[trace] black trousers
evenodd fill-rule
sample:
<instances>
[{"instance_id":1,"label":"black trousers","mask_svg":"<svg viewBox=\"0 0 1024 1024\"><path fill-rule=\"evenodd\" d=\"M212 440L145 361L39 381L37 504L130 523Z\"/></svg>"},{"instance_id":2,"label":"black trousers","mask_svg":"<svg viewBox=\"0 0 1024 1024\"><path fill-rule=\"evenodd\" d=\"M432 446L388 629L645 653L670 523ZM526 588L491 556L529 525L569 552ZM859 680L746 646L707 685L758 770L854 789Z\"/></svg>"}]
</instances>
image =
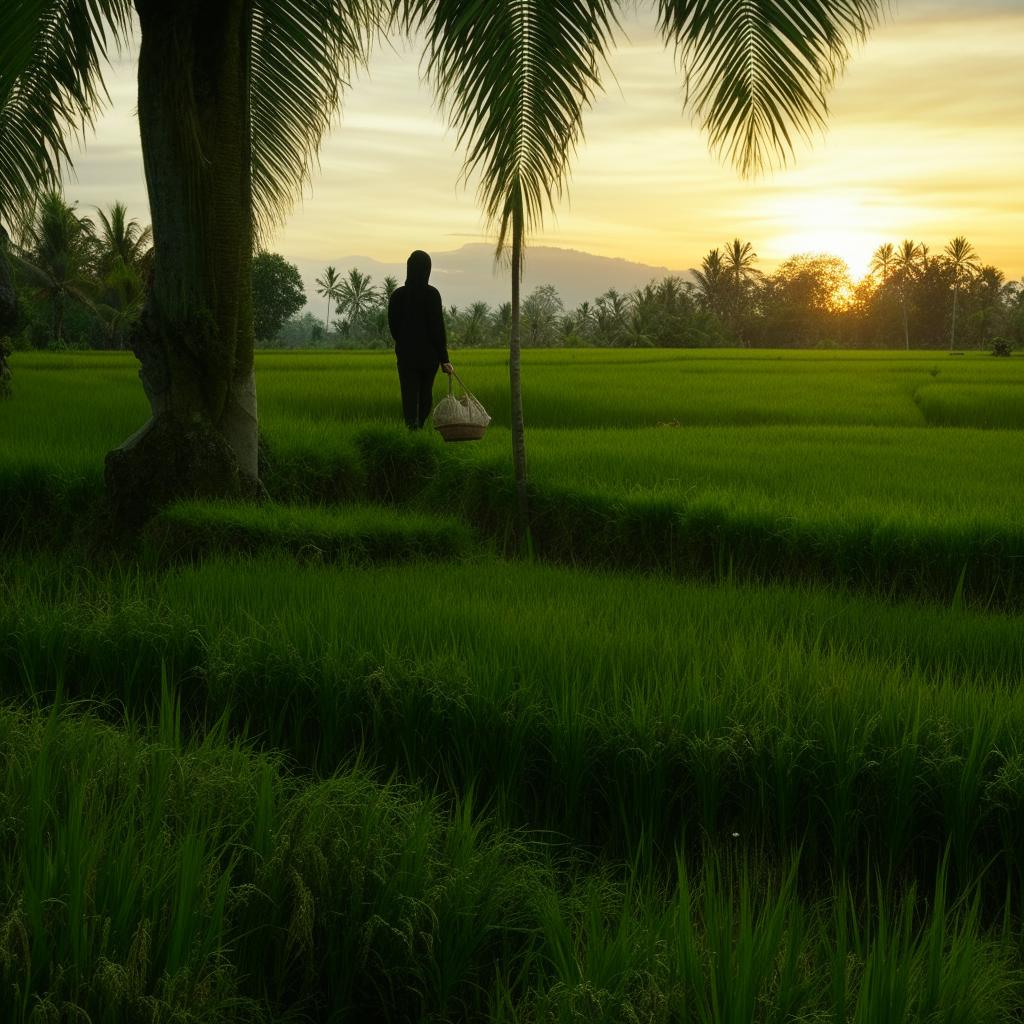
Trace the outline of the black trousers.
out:
<instances>
[{"instance_id":1,"label":"black trousers","mask_svg":"<svg viewBox=\"0 0 1024 1024\"><path fill-rule=\"evenodd\" d=\"M432 411L433 401L433 383L439 368L425 369L400 367L398 369L404 419L407 426L411 429L421 429Z\"/></svg>"}]
</instances>

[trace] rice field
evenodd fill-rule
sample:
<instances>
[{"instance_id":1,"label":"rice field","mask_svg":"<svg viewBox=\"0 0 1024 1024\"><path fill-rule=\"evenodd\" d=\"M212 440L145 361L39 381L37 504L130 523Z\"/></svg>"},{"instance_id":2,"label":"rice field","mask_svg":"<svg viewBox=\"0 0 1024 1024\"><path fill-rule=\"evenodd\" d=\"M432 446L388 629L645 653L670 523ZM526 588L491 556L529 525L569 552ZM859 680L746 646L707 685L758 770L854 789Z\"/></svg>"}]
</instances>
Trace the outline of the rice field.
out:
<instances>
[{"instance_id":1,"label":"rice field","mask_svg":"<svg viewBox=\"0 0 1024 1024\"><path fill-rule=\"evenodd\" d=\"M398 429L394 374L388 354L261 354L258 366L268 504L185 502L166 509L130 544L102 525L102 456L146 417L131 359L118 354L16 355L13 400L0 403L0 1011L5 1020L673 1022L1010 1022L1024 1015L1024 501L1024 361L911 353L528 351L524 371L535 542L532 561L505 557L513 507L502 353L473 351L455 365L497 421L480 445L454 447Z\"/></svg>"}]
</instances>

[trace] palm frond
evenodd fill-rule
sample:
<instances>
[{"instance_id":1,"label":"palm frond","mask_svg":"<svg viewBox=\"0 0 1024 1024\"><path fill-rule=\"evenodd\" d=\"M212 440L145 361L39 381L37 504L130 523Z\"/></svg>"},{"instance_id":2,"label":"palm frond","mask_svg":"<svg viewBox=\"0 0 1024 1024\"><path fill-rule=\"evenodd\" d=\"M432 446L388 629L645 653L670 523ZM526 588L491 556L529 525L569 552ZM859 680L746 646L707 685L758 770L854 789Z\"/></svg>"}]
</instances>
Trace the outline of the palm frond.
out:
<instances>
[{"instance_id":1,"label":"palm frond","mask_svg":"<svg viewBox=\"0 0 1024 1024\"><path fill-rule=\"evenodd\" d=\"M890 0L658 0L660 29L668 42L674 45L685 74L687 97L715 149L747 175L784 163L794 149L794 135L808 138L824 127L827 110L826 94L850 56L850 45L863 39L892 6Z\"/></svg>"},{"instance_id":2,"label":"palm frond","mask_svg":"<svg viewBox=\"0 0 1024 1024\"><path fill-rule=\"evenodd\" d=\"M339 106L342 90L353 70L365 60L386 8L382 0L254 0L252 14L250 111L252 139L252 181L254 209L258 229L264 232L279 221L297 196L315 164L318 147Z\"/></svg>"},{"instance_id":3,"label":"palm frond","mask_svg":"<svg viewBox=\"0 0 1024 1024\"><path fill-rule=\"evenodd\" d=\"M24 0L0 4L0 216L15 217L19 208L42 189L59 183L62 166L70 163L69 140L91 127L106 98L101 71L111 46L121 46L130 36L131 0Z\"/></svg>"},{"instance_id":4,"label":"palm frond","mask_svg":"<svg viewBox=\"0 0 1024 1024\"><path fill-rule=\"evenodd\" d=\"M485 216L498 230L499 250L503 247L515 211L520 212L525 230L538 226L545 212L564 191L569 164L582 134L582 116L600 87L599 68L612 42L616 22L613 3L603 0L478 0L407 0L399 4L407 27L423 30L427 38L426 72L465 152L464 172L466 178L479 174L479 195Z\"/></svg>"}]
</instances>

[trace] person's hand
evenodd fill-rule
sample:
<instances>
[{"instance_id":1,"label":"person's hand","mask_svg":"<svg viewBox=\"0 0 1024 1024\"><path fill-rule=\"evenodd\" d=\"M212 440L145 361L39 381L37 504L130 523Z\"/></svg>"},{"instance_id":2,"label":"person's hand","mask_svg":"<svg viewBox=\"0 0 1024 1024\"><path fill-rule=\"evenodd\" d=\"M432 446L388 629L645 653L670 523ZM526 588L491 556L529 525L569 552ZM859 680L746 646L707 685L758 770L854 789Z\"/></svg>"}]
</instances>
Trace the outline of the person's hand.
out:
<instances>
[{"instance_id":1,"label":"person's hand","mask_svg":"<svg viewBox=\"0 0 1024 1024\"><path fill-rule=\"evenodd\" d=\"M453 373L453 368L452 363L446 362L441 364L441 368L444 373L450 375Z\"/></svg>"}]
</instances>

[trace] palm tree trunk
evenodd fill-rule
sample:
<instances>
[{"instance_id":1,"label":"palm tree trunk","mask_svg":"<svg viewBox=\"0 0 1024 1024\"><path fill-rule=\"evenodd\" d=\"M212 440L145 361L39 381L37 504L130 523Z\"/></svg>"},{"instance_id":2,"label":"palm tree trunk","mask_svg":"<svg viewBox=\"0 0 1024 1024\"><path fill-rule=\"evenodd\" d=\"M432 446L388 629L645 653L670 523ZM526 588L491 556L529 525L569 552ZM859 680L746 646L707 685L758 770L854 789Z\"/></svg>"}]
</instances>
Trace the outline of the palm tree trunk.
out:
<instances>
[{"instance_id":1,"label":"palm tree trunk","mask_svg":"<svg viewBox=\"0 0 1024 1024\"><path fill-rule=\"evenodd\" d=\"M131 340L153 416L144 428L107 456L106 484L116 512L129 521L144 518L163 503L185 495L228 496L258 491L258 445L250 281L253 231L249 121L249 31L251 12L248 0L135 0L142 32L138 77L138 115L153 227L154 261L145 310Z\"/></svg>"},{"instance_id":2,"label":"palm tree trunk","mask_svg":"<svg viewBox=\"0 0 1024 1024\"><path fill-rule=\"evenodd\" d=\"M952 317L951 331L950 352L954 351L955 343L956 327L958 307L958 279L954 284L954 299Z\"/></svg>"},{"instance_id":3,"label":"palm tree trunk","mask_svg":"<svg viewBox=\"0 0 1024 1024\"><path fill-rule=\"evenodd\" d=\"M517 204L513 214L511 274L512 280L511 323L509 347L509 366L511 401L511 427L513 462L517 504L518 541L521 547L531 545L524 421L522 403L520 325L520 292L524 227L521 200Z\"/></svg>"},{"instance_id":4,"label":"palm tree trunk","mask_svg":"<svg viewBox=\"0 0 1024 1024\"><path fill-rule=\"evenodd\" d=\"M54 297L54 309L53 338L56 349L62 348L63 338L63 327L65 315L65 296L63 291L58 291Z\"/></svg>"},{"instance_id":5,"label":"palm tree trunk","mask_svg":"<svg viewBox=\"0 0 1024 1024\"><path fill-rule=\"evenodd\" d=\"M330 309L331 305L331 297L328 295L327 312L325 323L325 339L329 334Z\"/></svg>"},{"instance_id":6,"label":"palm tree trunk","mask_svg":"<svg viewBox=\"0 0 1024 1024\"><path fill-rule=\"evenodd\" d=\"M902 315L905 339L905 347L908 352L910 350L909 339L909 329L905 298L905 294L901 292L901 303Z\"/></svg>"}]
</instances>

